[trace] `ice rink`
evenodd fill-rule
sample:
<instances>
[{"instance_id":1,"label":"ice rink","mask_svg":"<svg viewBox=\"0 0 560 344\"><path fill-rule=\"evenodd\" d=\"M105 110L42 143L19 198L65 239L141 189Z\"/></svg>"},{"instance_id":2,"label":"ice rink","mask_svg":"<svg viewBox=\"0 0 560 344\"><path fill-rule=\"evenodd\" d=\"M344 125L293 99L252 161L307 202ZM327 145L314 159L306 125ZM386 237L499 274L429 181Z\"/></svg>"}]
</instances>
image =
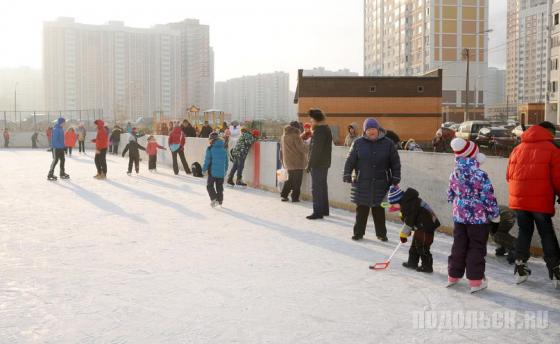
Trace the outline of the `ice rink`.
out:
<instances>
[{"instance_id":1,"label":"ice rink","mask_svg":"<svg viewBox=\"0 0 560 344\"><path fill-rule=\"evenodd\" d=\"M488 289L471 296L465 282L453 289L445 289L447 262L452 240L444 234L438 234L432 247L435 273L427 274L407 270L400 265L407 258L409 243L398 252L391 267L384 271L368 270L369 264L385 260L398 242L399 224L390 224L389 243L376 241L371 218L365 240L358 243L352 241L353 213L335 209L327 219L313 222L304 218L311 213L311 203L281 203L278 194L251 189L226 189L223 209L212 209L206 191L206 180L183 175L176 177L169 168L160 165L158 174L148 173L145 160L141 165L140 175L126 176L127 159L108 155L108 181L99 181L92 178L95 173L92 152L67 158L66 168L71 180L52 182L46 181L51 155L43 150L1 149L0 159L0 343L404 343L558 343L560 339L560 291L554 290L541 258L529 261L534 275L521 286L514 285L513 267L494 256L494 247L490 246L487 261ZM470 312L485 316L516 315L514 329L494 321L488 328L468 328L459 324L437 323L434 329L426 325L428 316L461 316ZM524 318L535 314L547 316L536 323Z\"/></svg>"}]
</instances>

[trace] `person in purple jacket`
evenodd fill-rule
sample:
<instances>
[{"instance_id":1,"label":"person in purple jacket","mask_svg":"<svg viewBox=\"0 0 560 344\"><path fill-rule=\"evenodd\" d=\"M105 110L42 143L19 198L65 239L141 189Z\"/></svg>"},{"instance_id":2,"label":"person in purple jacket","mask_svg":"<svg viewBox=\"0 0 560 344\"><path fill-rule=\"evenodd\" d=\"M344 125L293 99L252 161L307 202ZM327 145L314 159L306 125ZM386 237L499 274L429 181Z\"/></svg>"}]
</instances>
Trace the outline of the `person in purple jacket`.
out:
<instances>
[{"instance_id":1,"label":"person in purple jacket","mask_svg":"<svg viewBox=\"0 0 560 344\"><path fill-rule=\"evenodd\" d=\"M488 284L485 275L485 261L487 242L490 230L490 222L500 222L499 208L494 194L494 190L486 172L480 170L480 165L485 159L474 142L456 138L450 143L455 154L456 162L455 168L450 177L448 193L448 202L453 203L454 239L451 255L448 260L448 288L458 283L465 273L469 282L471 293L473 293L486 288Z\"/></svg>"}]
</instances>

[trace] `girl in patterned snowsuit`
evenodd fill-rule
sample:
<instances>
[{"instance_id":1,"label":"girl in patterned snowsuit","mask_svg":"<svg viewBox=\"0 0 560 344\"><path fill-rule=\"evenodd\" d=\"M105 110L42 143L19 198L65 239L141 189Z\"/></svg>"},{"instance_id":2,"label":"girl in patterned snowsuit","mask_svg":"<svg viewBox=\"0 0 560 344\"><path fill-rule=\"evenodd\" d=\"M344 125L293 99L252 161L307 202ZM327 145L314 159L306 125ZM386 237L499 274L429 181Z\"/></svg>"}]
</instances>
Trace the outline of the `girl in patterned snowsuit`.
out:
<instances>
[{"instance_id":1,"label":"girl in patterned snowsuit","mask_svg":"<svg viewBox=\"0 0 560 344\"><path fill-rule=\"evenodd\" d=\"M479 153L478 146L473 142L457 138L450 142L456 157L456 166L450 177L448 193L448 202L453 203L454 239L451 255L448 260L448 286L452 286L458 283L465 273L472 293L487 288L487 283L485 276L485 263L486 249L490 228L490 222L500 222L499 209L494 193L494 189L486 173L479 168L484 159L484 155Z\"/></svg>"}]
</instances>

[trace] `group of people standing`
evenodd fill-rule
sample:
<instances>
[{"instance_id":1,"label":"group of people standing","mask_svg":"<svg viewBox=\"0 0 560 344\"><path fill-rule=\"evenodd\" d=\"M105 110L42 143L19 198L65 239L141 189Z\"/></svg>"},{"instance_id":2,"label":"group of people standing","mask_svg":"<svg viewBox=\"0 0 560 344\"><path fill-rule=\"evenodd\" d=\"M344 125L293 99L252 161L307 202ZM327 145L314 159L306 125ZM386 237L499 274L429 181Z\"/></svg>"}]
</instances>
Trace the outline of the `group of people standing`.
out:
<instances>
[{"instance_id":1,"label":"group of people standing","mask_svg":"<svg viewBox=\"0 0 560 344\"><path fill-rule=\"evenodd\" d=\"M343 182L351 184L351 199L356 205L356 218L352 239L358 241L363 239L370 210L374 220L376 235L380 241L388 241L385 223L385 208L399 212L404 223L400 235L401 242L406 242L408 237L414 233L408 259L402 266L429 273L433 271L433 261L430 251L436 229L441 225L436 214L415 188L400 190L401 166L399 155L393 140L389 139L377 120L370 118L363 122L363 136L357 137L357 124L350 125L346 143L350 148L344 167ZM556 287L560 287L560 249L552 221L555 199L560 196L560 151L553 143L556 127L550 123L544 122L530 128L523 134L521 143L513 152L510 158L506 178L510 187L509 207L515 212L519 228L519 236L515 242L514 274L518 283L523 283L531 273L527 263L534 227L539 231L549 276ZM485 259L489 234L497 232L500 227L510 227L512 215L502 219L500 213L510 213L500 210L489 175L480 168L486 159L474 142L457 138L449 142L455 156L455 167L450 177L448 191L448 201L453 204L454 240L448 262L448 287L454 286L466 275L472 293L488 288L488 283L485 272ZM297 130L291 126L285 128L281 143L283 167L290 173L281 195L282 200L287 201L290 190L298 201L303 170L311 173L313 212L307 219L319 219L329 215L327 177L331 157L332 138L323 113L317 109L310 109L309 116L312 126L310 145L306 147Z\"/></svg>"}]
</instances>

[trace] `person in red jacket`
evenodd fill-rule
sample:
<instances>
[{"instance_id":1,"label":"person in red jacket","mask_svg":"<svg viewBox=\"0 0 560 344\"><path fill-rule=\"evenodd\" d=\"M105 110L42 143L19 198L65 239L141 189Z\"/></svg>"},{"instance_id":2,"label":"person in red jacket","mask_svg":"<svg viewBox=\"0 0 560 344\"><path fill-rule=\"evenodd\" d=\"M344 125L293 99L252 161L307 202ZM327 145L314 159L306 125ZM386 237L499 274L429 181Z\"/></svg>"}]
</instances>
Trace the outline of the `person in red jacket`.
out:
<instances>
[{"instance_id":1,"label":"person in red jacket","mask_svg":"<svg viewBox=\"0 0 560 344\"><path fill-rule=\"evenodd\" d=\"M97 127L97 133L96 138L90 142L95 143L96 149L95 159L95 163L97 170L97 175L93 178L100 179L106 179L107 169L106 156L107 150L109 143L107 131L105 129L103 120L95 120L94 123Z\"/></svg>"},{"instance_id":2,"label":"person in red jacket","mask_svg":"<svg viewBox=\"0 0 560 344\"><path fill-rule=\"evenodd\" d=\"M191 174L191 172L185 157L184 153L185 137L179 125L176 124L168 138L168 144L172 154L173 166L174 174L177 175L179 174L179 169L177 159L177 155L179 155L184 169L187 174Z\"/></svg>"},{"instance_id":3,"label":"person in red jacket","mask_svg":"<svg viewBox=\"0 0 560 344\"><path fill-rule=\"evenodd\" d=\"M149 136L147 140L148 142L146 147L146 151L149 157L149 171L151 172L155 172L157 167L157 150L160 149L166 150L166 148L158 144L154 136Z\"/></svg>"},{"instance_id":4,"label":"person in red jacket","mask_svg":"<svg viewBox=\"0 0 560 344\"><path fill-rule=\"evenodd\" d=\"M541 238L545 261L549 271L549 275L556 288L560 287L560 247L553 227L552 218L555 213L555 196L560 195L560 151L553 143L555 126L547 121L530 128L522 134L521 143L513 151L510 157L506 177L509 184L509 207L516 212L517 220L519 227L519 234L516 247L516 263L514 274L518 275L517 280L518 284L526 281L531 272L526 263L529 257L529 250L535 225Z\"/></svg>"},{"instance_id":5,"label":"person in red jacket","mask_svg":"<svg viewBox=\"0 0 560 344\"><path fill-rule=\"evenodd\" d=\"M64 137L65 147L65 152L71 156L72 156L72 150L75 146L77 139L77 135L74 129L75 128L69 128L66 132Z\"/></svg>"}]
</instances>

